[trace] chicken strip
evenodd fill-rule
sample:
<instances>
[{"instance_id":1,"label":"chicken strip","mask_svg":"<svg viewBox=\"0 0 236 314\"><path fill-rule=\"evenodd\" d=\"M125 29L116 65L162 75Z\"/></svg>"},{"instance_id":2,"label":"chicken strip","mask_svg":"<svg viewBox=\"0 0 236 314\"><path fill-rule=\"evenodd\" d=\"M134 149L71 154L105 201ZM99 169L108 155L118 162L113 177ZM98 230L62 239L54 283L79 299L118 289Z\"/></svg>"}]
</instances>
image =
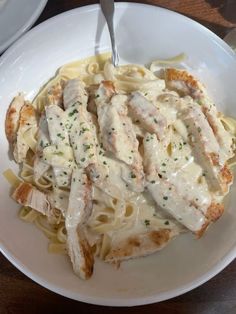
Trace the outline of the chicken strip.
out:
<instances>
[{"instance_id":1,"label":"chicken strip","mask_svg":"<svg viewBox=\"0 0 236 314\"><path fill-rule=\"evenodd\" d=\"M104 148L107 153L111 153L114 157L128 165L129 172L126 167L124 167L123 178L131 188L138 192L143 191L143 173L142 160L138 148L139 144L130 119L127 115L127 108L126 104L127 100L127 96L123 95L116 95L112 96L113 91L110 86L111 84L107 82L103 82L98 89L96 101L98 117L98 121L100 130L102 143Z\"/></svg>"},{"instance_id":2,"label":"chicken strip","mask_svg":"<svg viewBox=\"0 0 236 314\"><path fill-rule=\"evenodd\" d=\"M69 199L69 203L65 219L65 224L67 232L67 245L68 253L70 257L73 267L74 271L79 277L83 279L87 279L91 277L93 270L94 259L92 250L87 239L85 235L85 224L87 220L91 213L92 205L92 194L91 185L83 169L77 169L79 168L73 170L71 185L71 189Z\"/></svg>"},{"instance_id":3,"label":"chicken strip","mask_svg":"<svg viewBox=\"0 0 236 314\"><path fill-rule=\"evenodd\" d=\"M191 75L185 71L176 69L165 69L165 79L167 88L176 90L183 95L189 95L199 103L203 112L207 118L208 122L211 127L222 150L225 156L225 160L232 158L234 154L232 146L233 142L232 136L226 131L222 123L219 118L219 113L216 108L213 102L209 97L205 88L198 80Z\"/></svg>"},{"instance_id":4,"label":"chicken strip","mask_svg":"<svg viewBox=\"0 0 236 314\"><path fill-rule=\"evenodd\" d=\"M219 191L224 194L228 191L229 185L232 181L233 177L230 171L225 163L225 159L218 143L212 129L209 124L200 107L197 104L189 106L185 113L185 122L188 129L190 135L189 138L191 144L193 148L194 153L198 161L201 165L205 171L204 172L207 180L209 184L210 189L214 191Z\"/></svg>"},{"instance_id":5,"label":"chicken strip","mask_svg":"<svg viewBox=\"0 0 236 314\"><path fill-rule=\"evenodd\" d=\"M64 79L60 79L57 83L49 87L48 91L47 92L47 104L54 105L62 107L63 101L63 90L65 85L65 81Z\"/></svg>"},{"instance_id":6,"label":"chicken strip","mask_svg":"<svg viewBox=\"0 0 236 314\"><path fill-rule=\"evenodd\" d=\"M150 133L155 133L159 139L162 139L164 135L165 131L167 127L167 123L166 118L162 115L154 104L149 101L139 92L133 92L131 96L131 98L128 103L129 110L133 119L140 121L141 125Z\"/></svg>"},{"instance_id":7,"label":"chicken strip","mask_svg":"<svg viewBox=\"0 0 236 314\"><path fill-rule=\"evenodd\" d=\"M147 134L143 141L144 145L144 163L146 175L146 179L148 183L148 190L157 204L159 206L165 211L166 211L178 221L184 225L187 228L193 232L200 235L205 229L209 223L208 219L204 215L201 211L196 208L193 201L190 201L181 195L177 187L166 179L158 172L159 168L158 162L155 157L155 150L154 148L158 145L154 143L158 141L155 135Z\"/></svg>"},{"instance_id":8,"label":"chicken strip","mask_svg":"<svg viewBox=\"0 0 236 314\"><path fill-rule=\"evenodd\" d=\"M105 257L105 262L114 263L118 263L122 261L143 256L146 256L156 252L164 248L169 242L172 238L178 234L174 230L166 229L161 229L159 230L152 230L136 234L131 235L121 240L117 241L115 237L111 244L111 249Z\"/></svg>"},{"instance_id":9,"label":"chicken strip","mask_svg":"<svg viewBox=\"0 0 236 314\"><path fill-rule=\"evenodd\" d=\"M73 79L69 80L65 86L63 94L63 98L64 108L66 109L76 104L78 105L87 106L88 99L88 95L85 89L85 84L78 78Z\"/></svg>"},{"instance_id":10,"label":"chicken strip","mask_svg":"<svg viewBox=\"0 0 236 314\"><path fill-rule=\"evenodd\" d=\"M37 127L37 119L36 112L33 106L27 103L21 108L20 113L19 125L17 133L16 142L14 146L14 149L13 154L15 159L17 163L20 163L24 161L26 157L27 153L30 148L30 147L27 142L27 138L25 137L26 133L27 132L31 129Z\"/></svg>"},{"instance_id":11,"label":"chicken strip","mask_svg":"<svg viewBox=\"0 0 236 314\"><path fill-rule=\"evenodd\" d=\"M94 124L92 120L92 116L87 110L87 106L88 96L85 87L84 83L78 79L69 80L64 90L64 106L66 109L66 114L67 118L66 125L67 127L71 145L72 145L75 158L77 165L84 168L93 163L97 163L97 151L96 147L97 143L95 136L96 132Z\"/></svg>"},{"instance_id":12,"label":"chicken strip","mask_svg":"<svg viewBox=\"0 0 236 314\"><path fill-rule=\"evenodd\" d=\"M19 125L20 116L20 112L25 103L24 98L22 94L20 94L14 98L9 107L7 111L5 122L5 130L6 136L10 145L12 145L14 144L16 140L17 132Z\"/></svg>"},{"instance_id":13,"label":"chicken strip","mask_svg":"<svg viewBox=\"0 0 236 314\"><path fill-rule=\"evenodd\" d=\"M43 214L43 215L47 215L49 213L50 209L50 205L46 194L40 191L34 187L30 184L25 182L23 182L19 184L19 185L15 190L13 194L12 193L12 198L18 203L24 206L30 207L31 208Z\"/></svg>"},{"instance_id":14,"label":"chicken strip","mask_svg":"<svg viewBox=\"0 0 236 314\"><path fill-rule=\"evenodd\" d=\"M43 153L44 161L53 167L55 178L58 186L63 186L65 187L69 185L71 177L72 168L74 164L73 156L73 152L70 146L69 136L65 124L65 112L59 107L54 105L50 105L45 108L51 145L44 148Z\"/></svg>"},{"instance_id":15,"label":"chicken strip","mask_svg":"<svg viewBox=\"0 0 236 314\"><path fill-rule=\"evenodd\" d=\"M43 161L43 149L48 146L50 145L50 141L49 137L48 126L45 114L42 114L39 123L39 127L37 137L37 141L36 154L34 162L34 168L33 166L34 172L34 178L36 181L40 179L43 175L50 167L50 165L49 165Z\"/></svg>"}]
</instances>

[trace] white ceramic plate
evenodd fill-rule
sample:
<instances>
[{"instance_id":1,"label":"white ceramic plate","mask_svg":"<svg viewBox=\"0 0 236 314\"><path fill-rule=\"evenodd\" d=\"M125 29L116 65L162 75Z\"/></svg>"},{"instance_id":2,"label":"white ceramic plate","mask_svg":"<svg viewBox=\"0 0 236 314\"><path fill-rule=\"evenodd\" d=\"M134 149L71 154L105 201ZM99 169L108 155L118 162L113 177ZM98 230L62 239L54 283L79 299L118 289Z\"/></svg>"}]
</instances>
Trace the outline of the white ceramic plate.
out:
<instances>
[{"instance_id":1,"label":"white ceramic plate","mask_svg":"<svg viewBox=\"0 0 236 314\"><path fill-rule=\"evenodd\" d=\"M97 261L93 277L85 282L75 276L67 257L47 254L47 239L32 225L24 223L17 218L17 206L9 197L9 186L1 176L0 203L0 235L1 251L15 266L32 279L51 290L68 297L89 303L118 306L130 306L151 303L174 297L195 288L215 275L236 257L236 213L235 209L236 197L236 184L232 187L230 195L227 200L227 210L223 217L211 227L204 237L196 241L191 234L180 236L162 251L151 256L123 263L118 271L110 265ZM190 57L184 65L201 79L206 85L220 108L228 114L236 116L236 87L236 60L233 52L221 39L199 24L183 16L161 8L138 4L120 3L116 5L115 24L119 52L123 62L146 64L157 58L166 58L184 52ZM17 170L14 163L9 161L7 151L8 147L4 132L4 120L6 109L13 96L19 91L24 91L31 100L37 91L54 73L57 68L67 62L109 50L110 45L108 33L98 5L92 5L64 13L41 24L26 34L5 53L0 61L0 144L1 150L0 173L10 166Z\"/></svg>"},{"instance_id":2,"label":"white ceramic plate","mask_svg":"<svg viewBox=\"0 0 236 314\"><path fill-rule=\"evenodd\" d=\"M26 31L30 28L37 19L41 13L45 6L48 0L0 0L0 53L2 52Z\"/></svg>"}]
</instances>

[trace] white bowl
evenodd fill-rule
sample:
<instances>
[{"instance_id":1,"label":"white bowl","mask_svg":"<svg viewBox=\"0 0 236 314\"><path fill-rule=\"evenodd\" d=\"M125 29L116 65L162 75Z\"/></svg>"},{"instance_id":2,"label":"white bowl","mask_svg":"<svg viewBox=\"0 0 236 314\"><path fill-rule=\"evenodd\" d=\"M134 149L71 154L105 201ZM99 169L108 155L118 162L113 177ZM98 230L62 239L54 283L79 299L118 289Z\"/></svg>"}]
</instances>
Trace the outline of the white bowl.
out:
<instances>
[{"instance_id":1,"label":"white bowl","mask_svg":"<svg viewBox=\"0 0 236 314\"><path fill-rule=\"evenodd\" d=\"M151 303L174 297L195 288L215 275L236 257L236 212L233 206L236 202L236 185L233 186L227 201L227 210L223 217L198 241L190 234L180 236L162 251L151 256L123 263L118 271L110 265L97 261L93 277L87 281L82 281L74 275L68 258L47 253L47 240L35 226L20 221L17 217L18 206L9 198L9 186L1 176L0 205L0 240L2 253L19 269L28 276L46 288L73 299L95 304L119 306L131 306ZM220 109L231 115L236 116L236 87L236 60L233 52L221 39L199 24L183 16L161 8L138 4L120 3L116 5L115 25L120 57L124 62L145 64L156 58L168 58L184 51L189 57L184 65L205 83ZM14 163L9 161L7 152L8 146L4 131L4 121L6 110L13 96L19 91L24 91L31 100L38 90L54 73L56 69L65 63L109 50L110 44L108 33L98 5L92 5L64 13L41 24L26 34L6 52L0 60L0 132L1 157L0 168L1 172L10 167L16 169Z\"/></svg>"},{"instance_id":2,"label":"white bowl","mask_svg":"<svg viewBox=\"0 0 236 314\"><path fill-rule=\"evenodd\" d=\"M46 5L47 0L22 0L18 1L10 0L4 0L0 2L0 53L2 52L11 44L25 32L30 28L37 19L43 10Z\"/></svg>"}]
</instances>

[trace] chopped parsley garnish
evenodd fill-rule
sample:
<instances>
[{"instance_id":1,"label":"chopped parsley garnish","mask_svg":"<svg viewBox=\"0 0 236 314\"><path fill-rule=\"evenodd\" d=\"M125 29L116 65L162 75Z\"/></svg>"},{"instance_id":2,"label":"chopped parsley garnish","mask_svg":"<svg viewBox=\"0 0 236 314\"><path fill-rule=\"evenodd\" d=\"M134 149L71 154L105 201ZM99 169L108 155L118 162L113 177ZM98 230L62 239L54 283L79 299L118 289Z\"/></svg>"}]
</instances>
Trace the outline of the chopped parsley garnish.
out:
<instances>
[{"instance_id":1,"label":"chopped parsley garnish","mask_svg":"<svg viewBox=\"0 0 236 314\"><path fill-rule=\"evenodd\" d=\"M145 219L144 222L146 226L149 226L150 224L150 220Z\"/></svg>"},{"instance_id":2,"label":"chopped parsley garnish","mask_svg":"<svg viewBox=\"0 0 236 314\"><path fill-rule=\"evenodd\" d=\"M166 196L163 197L164 200L168 200L168 197Z\"/></svg>"},{"instance_id":3,"label":"chopped parsley garnish","mask_svg":"<svg viewBox=\"0 0 236 314\"><path fill-rule=\"evenodd\" d=\"M84 149L84 153L85 152L91 148L92 144L91 145L87 144L83 144Z\"/></svg>"},{"instance_id":4,"label":"chopped parsley garnish","mask_svg":"<svg viewBox=\"0 0 236 314\"><path fill-rule=\"evenodd\" d=\"M167 221L169 220L165 221L164 225L165 223L165 225L169 225L169 221Z\"/></svg>"},{"instance_id":5,"label":"chopped parsley garnish","mask_svg":"<svg viewBox=\"0 0 236 314\"><path fill-rule=\"evenodd\" d=\"M79 110L75 109L67 115L69 115L69 117L71 117L75 114L79 112L77 111Z\"/></svg>"},{"instance_id":6,"label":"chopped parsley garnish","mask_svg":"<svg viewBox=\"0 0 236 314\"><path fill-rule=\"evenodd\" d=\"M65 154L63 152L59 151L60 152L56 152L52 153L55 155L62 156Z\"/></svg>"},{"instance_id":7,"label":"chopped parsley garnish","mask_svg":"<svg viewBox=\"0 0 236 314\"><path fill-rule=\"evenodd\" d=\"M85 158L83 158L82 157L81 162L84 162L85 160Z\"/></svg>"},{"instance_id":8,"label":"chopped parsley garnish","mask_svg":"<svg viewBox=\"0 0 236 314\"><path fill-rule=\"evenodd\" d=\"M154 184L155 184L156 181L152 180L151 183Z\"/></svg>"},{"instance_id":9,"label":"chopped parsley garnish","mask_svg":"<svg viewBox=\"0 0 236 314\"><path fill-rule=\"evenodd\" d=\"M163 165L165 168L166 164L167 163L162 163L162 167Z\"/></svg>"},{"instance_id":10,"label":"chopped parsley garnish","mask_svg":"<svg viewBox=\"0 0 236 314\"><path fill-rule=\"evenodd\" d=\"M132 171L130 175L131 177L132 178L136 178L136 176Z\"/></svg>"},{"instance_id":11,"label":"chopped parsley garnish","mask_svg":"<svg viewBox=\"0 0 236 314\"><path fill-rule=\"evenodd\" d=\"M157 125L158 122L156 118L154 118L154 121Z\"/></svg>"},{"instance_id":12,"label":"chopped parsley garnish","mask_svg":"<svg viewBox=\"0 0 236 314\"><path fill-rule=\"evenodd\" d=\"M80 130L79 135L80 135L86 132L87 131L89 131L89 129L84 127Z\"/></svg>"}]
</instances>

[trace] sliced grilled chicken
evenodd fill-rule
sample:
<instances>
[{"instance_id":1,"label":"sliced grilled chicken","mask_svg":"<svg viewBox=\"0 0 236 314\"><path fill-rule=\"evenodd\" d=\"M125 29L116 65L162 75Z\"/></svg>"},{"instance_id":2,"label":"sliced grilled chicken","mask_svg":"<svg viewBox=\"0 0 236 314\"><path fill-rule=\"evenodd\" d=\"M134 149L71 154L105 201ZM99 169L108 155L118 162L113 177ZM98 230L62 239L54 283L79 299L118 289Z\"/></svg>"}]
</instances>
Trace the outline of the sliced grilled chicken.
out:
<instances>
[{"instance_id":1,"label":"sliced grilled chicken","mask_svg":"<svg viewBox=\"0 0 236 314\"><path fill-rule=\"evenodd\" d=\"M128 103L128 106L132 117L136 120L140 121L141 125L150 133L155 133L159 139L162 139L164 135L165 131L167 127L167 123L166 119L160 112L154 104L149 101L139 92L133 92L131 96L131 98Z\"/></svg>"},{"instance_id":2,"label":"sliced grilled chicken","mask_svg":"<svg viewBox=\"0 0 236 314\"><path fill-rule=\"evenodd\" d=\"M73 149L76 162L78 165L85 168L92 163L97 163L97 146L96 148L97 142L94 136L96 132L95 127L93 123L91 118L90 113L88 113L86 108L82 107L78 107L77 111L74 115L73 122L70 116L76 106L74 107L69 107L66 111L68 118L67 123L70 124L69 131L70 142Z\"/></svg>"},{"instance_id":3,"label":"sliced grilled chicken","mask_svg":"<svg viewBox=\"0 0 236 314\"><path fill-rule=\"evenodd\" d=\"M25 103L24 98L22 94L20 94L14 98L9 107L7 111L5 123L5 132L10 145L12 145L14 144L16 140L17 132L19 125L20 116L20 112Z\"/></svg>"},{"instance_id":4,"label":"sliced grilled chicken","mask_svg":"<svg viewBox=\"0 0 236 314\"><path fill-rule=\"evenodd\" d=\"M47 195L37 189L30 184L25 182L22 182L15 190L13 194L12 193L12 198L18 203L24 206L30 207L35 210L43 214L43 215L47 215L49 213L50 209L50 205L48 200Z\"/></svg>"},{"instance_id":5,"label":"sliced grilled chicken","mask_svg":"<svg viewBox=\"0 0 236 314\"><path fill-rule=\"evenodd\" d=\"M93 253L88 241L85 235L85 230L84 230L86 221L91 214L92 204L92 193L91 186L85 173L83 169L77 169L79 168L73 170L71 185L71 189L69 199L69 203L68 208L66 213L65 222L67 233L67 245L68 253L70 257L73 267L74 271L79 277L83 279L87 279L91 277L93 270L93 266L94 262Z\"/></svg>"},{"instance_id":6,"label":"sliced grilled chicken","mask_svg":"<svg viewBox=\"0 0 236 314\"><path fill-rule=\"evenodd\" d=\"M65 81L66 80L62 79L54 85L49 88L47 94L47 104L54 105L62 107L63 101L63 90L65 85Z\"/></svg>"},{"instance_id":7,"label":"sliced grilled chicken","mask_svg":"<svg viewBox=\"0 0 236 314\"><path fill-rule=\"evenodd\" d=\"M15 159L17 163L20 163L24 161L26 157L28 151L30 147L27 142L26 131L27 133L30 129L38 127L37 126L37 121L36 112L33 106L29 104L26 104L21 108L20 113L19 126L17 131L17 135L16 142L14 146L14 149L13 154Z\"/></svg>"},{"instance_id":8,"label":"sliced grilled chicken","mask_svg":"<svg viewBox=\"0 0 236 314\"><path fill-rule=\"evenodd\" d=\"M105 103L109 103L111 99L112 96L116 93L115 88L112 81L103 81L98 87L96 92L95 95L95 102L97 106L102 105Z\"/></svg>"},{"instance_id":9,"label":"sliced grilled chicken","mask_svg":"<svg viewBox=\"0 0 236 314\"><path fill-rule=\"evenodd\" d=\"M165 247L172 238L178 234L174 230L168 229L162 229L158 230L153 230L131 235L126 238L122 240L117 241L115 236L111 244L111 248L108 254L106 255L105 260L107 262L114 263L118 263L122 261L130 259L148 255L158 251Z\"/></svg>"},{"instance_id":10,"label":"sliced grilled chicken","mask_svg":"<svg viewBox=\"0 0 236 314\"><path fill-rule=\"evenodd\" d=\"M201 107L201 109L204 113L214 133L222 151L223 151L226 160L233 156L232 141L232 136L226 131L219 118L219 114L213 102L209 97L204 86L195 78L191 75L185 71L181 70L173 69L166 69L165 74L165 79L167 88L173 89L177 91L183 95L190 95L193 99L197 100Z\"/></svg>"},{"instance_id":11,"label":"sliced grilled chicken","mask_svg":"<svg viewBox=\"0 0 236 314\"><path fill-rule=\"evenodd\" d=\"M167 179L163 177L161 173L159 173L159 168L158 159L154 157L156 157L155 150L158 146L157 141L158 141L155 135L147 134L143 141L144 145L144 163L146 174L146 179L149 184L147 185L148 190L156 202L162 209L166 211L187 228L193 232L200 235L209 223L208 219L204 215L194 204L193 200L191 201L182 195L181 196L180 190L177 186L173 184Z\"/></svg>"},{"instance_id":12,"label":"sliced grilled chicken","mask_svg":"<svg viewBox=\"0 0 236 314\"><path fill-rule=\"evenodd\" d=\"M60 107L53 105L48 105L45 109L51 145L44 148L43 153L44 161L53 167L55 178L58 186L68 186L70 183L72 168L74 164L73 156L73 152L70 146L69 136L66 128L65 117L65 113Z\"/></svg>"},{"instance_id":13,"label":"sliced grilled chicken","mask_svg":"<svg viewBox=\"0 0 236 314\"><path fill-rule=\"evenodd\" d=\"M130 119L127 115L127 108L126 104L127 100L127 96L123 95L115 95L110 99L112 91L110 84L102 82L97 92L98 97L96 99L99 126L101 135L101 139L104 149L118 159L122 161L129 166L129 172L123 171L123 178L132 189L139 192L143 190L143 173L142 160L138 148L138 141ZM105 86L108 85L108 88Z\"/></svg>"},{"instance_id":14,"label":"sliced grilled chicken","mask_svg":"<svg viewBox=\"0 0 236 314\"><path fill-rule=\"evenodd\" d=\"M85 89L85 85L80 79L76 78L74 79L69 80L65 86L63 94L64 106L65 110L66 109L72 106L79 105L86 106L88 101L88 95Z\"/></svg>"},{"instance_id":15,"label":"sliced grilled chicken","mask_svg":"<svg viewBox=\"0 0 236 314\"><path fill-rule=\"evenodd\" d=\"M232 175L230 171L225 163L225 159L221 152L219 144L217 141L212 129L209 124L200 107L196 105L190 105L186 111L185 122L189 132L190 136L189 138L195 155L198 161L201 165L205 171L204 172L207 180L209 184L210 189L214 191L219 191L224 194L228 191L229 185L232 181Z\"/></svg>"},{"instance_id":16,"label":"sliced grilled chicken","mask_svg":"<svg viewBox=\"0 0 236 314\"><path fill-rule=\"evenodd\" d=\"M36 156L34 162L34 179L36 180L40 179L43 175L50 167L43 159L43 149L48 146L50 145L50 141L49 137L48 126L45 114L42 114L39 123L39 127L37 135L37 139Z\"/></svg>"},{"instance_id":17,"label":"sliced grilled chicken","mask_svg":"<svg viewBox=\"0 0 236 314\"><path fill-rule=\"evenodd\" d=\"M207 96L203 96L205 97L201 100L201 107L215 135L221 149L221 153L222 157L226 161L234 156L233 145L233 138L225 129L220 119L220 115L215 106L212 102Z\"/></svg>"},{"instance_id":18,"label":"sliced grilled chicken","mask_svg":"<svg viewBox=\"0 0 236 314\"><path fill-rule=\"evenodd\" d=\"M69 80L64 90L64 107L68 109L66 109L68 131L71 145L72 145L76 162L78 165L84 168L93 163L97 163L97 151L96 147L97 143L95 136L96 136L96 132L95 127L92 120L91 114L87 110L87 106L88 96L85 90L85 86L83 82L78 79L72 79L74 80Z\"/></svg>"},{"instance_id":19,"label":"sliced grilled chicken","mask_svg":"<svg viewBox=\"0 0 236 314\"><path fill-rule=\"evenodd\" d=\"M126 200L130 199L132 197L133 193L131 189L128 189L128 184L124 181L123 176L126 167L127 176L131 173L127 165L123 164L118 161L108 157L100 155L98 159L98 164L90 164L86 169L87 174L96 187L100 189L115 199Z\"/></svg>"},{"instance_id":20,"label":"sliced grilled chicken","mask_svg":"<svg viewBox=\"0 0 236 314\"><path fill-rule=\"evenodd\" d=\"M53 187L53 191L48 195L49 201L52 206L57 209L62 213L63 217L65 217L68 206L69 200L69 191L65 190L62 189L55 185Z\"/></svg>"}]
</instances>

